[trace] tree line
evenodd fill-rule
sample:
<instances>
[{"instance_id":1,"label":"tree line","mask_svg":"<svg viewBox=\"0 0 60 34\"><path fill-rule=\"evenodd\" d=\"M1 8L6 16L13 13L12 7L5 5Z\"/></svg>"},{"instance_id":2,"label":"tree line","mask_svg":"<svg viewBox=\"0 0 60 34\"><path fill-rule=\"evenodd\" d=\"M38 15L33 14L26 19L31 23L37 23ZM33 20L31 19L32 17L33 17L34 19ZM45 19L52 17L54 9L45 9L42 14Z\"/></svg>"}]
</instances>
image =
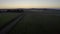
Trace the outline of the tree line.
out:
<instances>
[{"instance_id":1,"label":"tree line","mask_svg":"<svg viewBox=\"0 0 60 34\"><path fill-rule=\"evenodd\" d=\"M9 12L13 12L20 13L25 11L23 9L19 10L19 9L12 10L8 9L9 10L0 10L0 13Z\"/></svg>"}]
</instances>

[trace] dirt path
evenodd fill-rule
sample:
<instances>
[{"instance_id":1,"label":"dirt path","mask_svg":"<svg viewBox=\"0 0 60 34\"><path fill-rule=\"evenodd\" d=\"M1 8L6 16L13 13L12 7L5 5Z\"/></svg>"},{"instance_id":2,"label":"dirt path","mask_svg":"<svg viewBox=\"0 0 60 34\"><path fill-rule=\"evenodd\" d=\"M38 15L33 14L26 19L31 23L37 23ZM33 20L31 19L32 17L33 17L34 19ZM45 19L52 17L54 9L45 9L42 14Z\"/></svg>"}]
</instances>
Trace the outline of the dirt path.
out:
<instances>
[{"instance_id":1,"label":"dirt path","mask_svg":"<svg viewBox=\"0 0 60 34\"><path fill-rule=\"evenodd\" d=\"M0 31L0 34L7 34L16 24L16 22L17 24L19 20L20 21L23 17L25 15L19 15L18 18L13 21L11 22L13 23L11 23L4 28Z\"/></svg>"}]
</instances>

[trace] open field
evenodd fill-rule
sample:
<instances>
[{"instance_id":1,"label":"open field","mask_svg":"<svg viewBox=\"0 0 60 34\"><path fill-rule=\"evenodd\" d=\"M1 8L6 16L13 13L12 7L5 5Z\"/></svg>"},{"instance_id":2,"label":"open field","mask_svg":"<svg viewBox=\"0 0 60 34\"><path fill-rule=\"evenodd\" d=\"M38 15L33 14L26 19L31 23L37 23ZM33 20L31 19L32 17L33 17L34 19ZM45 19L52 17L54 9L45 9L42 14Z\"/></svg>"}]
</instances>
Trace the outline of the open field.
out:
<instances>
[{"instance_id":1,"label":"open field","mask_svg":"<svg viewBox=\"0 0 60 34\"><path fill-rule=\"evenodd\" d=\"M5 24L13 19L19 15L21 14L19 13L0 13L0 27L1 27Z\"/></svg>"},{"instance_id":2,"label":"open field","mask_svg":"<svg viewBox=\"0 0 60 34\"><path fill-rule=\"evenodd\" d=\"M38 11L37 13L31 12L30 13L28 12L24 14L27 15L22 19L23 20L19 22L16 26L9 34L58 34L56 33L60 32L60 16L52 15L50 15L46 14L48 15L44 14L40 14Z\"/></svg>"}]
</instances>

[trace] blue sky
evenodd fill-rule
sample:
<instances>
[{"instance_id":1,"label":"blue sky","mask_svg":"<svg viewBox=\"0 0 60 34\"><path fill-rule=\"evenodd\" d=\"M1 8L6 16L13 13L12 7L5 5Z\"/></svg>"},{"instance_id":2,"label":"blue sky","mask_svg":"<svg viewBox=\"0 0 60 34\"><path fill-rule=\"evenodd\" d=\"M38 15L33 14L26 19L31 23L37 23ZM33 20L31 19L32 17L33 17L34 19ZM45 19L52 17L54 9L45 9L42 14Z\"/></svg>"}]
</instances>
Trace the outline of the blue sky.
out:
<instances>
[{"instance_id":1,"label":"blue sky","mask_svg":"<svg viewBox=\"0 0 60 34\"><path fill-rule=\"evenodd\" d=\"M0 8L60 8L60 0L0 0Z\"/></svg>"}]
</instances>

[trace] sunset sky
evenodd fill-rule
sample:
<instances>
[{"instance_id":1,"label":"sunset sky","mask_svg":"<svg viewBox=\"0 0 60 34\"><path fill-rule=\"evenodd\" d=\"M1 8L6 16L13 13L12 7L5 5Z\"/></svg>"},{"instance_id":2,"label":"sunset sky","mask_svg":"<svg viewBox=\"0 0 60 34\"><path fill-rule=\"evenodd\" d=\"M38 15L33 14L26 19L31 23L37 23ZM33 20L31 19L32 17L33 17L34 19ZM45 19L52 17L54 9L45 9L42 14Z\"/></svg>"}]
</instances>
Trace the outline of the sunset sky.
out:
<instances>
[{"instance_id":1,"label":"sunset sky","mask_svg":"<svg viewBox=\"0 0 60 34\"><path fill-rule=\"evenodd\" d=\"M0 9L5 8L60 8L60 0L0 0Z\"/></svg>"}]
</instances>

